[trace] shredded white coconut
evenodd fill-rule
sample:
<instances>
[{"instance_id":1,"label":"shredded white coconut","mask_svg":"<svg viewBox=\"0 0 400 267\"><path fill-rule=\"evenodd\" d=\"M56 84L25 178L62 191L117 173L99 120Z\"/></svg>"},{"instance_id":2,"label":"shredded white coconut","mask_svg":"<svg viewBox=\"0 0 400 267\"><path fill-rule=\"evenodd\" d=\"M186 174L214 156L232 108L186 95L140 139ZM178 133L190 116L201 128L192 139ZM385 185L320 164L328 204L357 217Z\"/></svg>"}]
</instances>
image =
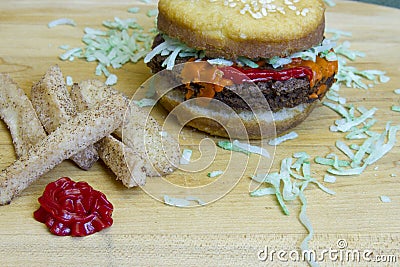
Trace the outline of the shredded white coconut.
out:
<instances>
[{"instance_id":1,"label":"shredded white coconut","mask_svg":"<svg viewBox=\"0 0 400 267\"><path fill-rule=\"evenodd\" d=\"M390 203L391 201L390 197L383 195L381 196L380 197L381 202L386 203Z\"/></svg>"},{"instance_id":2,"label":"shredded white coconut","mask_svg":"<svg viewBox=\"0 0 400 267\"><path fill-rule=\"evenodd\" d=\"M76 26L76 24L74 20L73 19L65 18L59 18L61 19L57 19L52 21L48 23L48 28L52 28L60 25L65 25Z\"/></svg>"}]
</instances>

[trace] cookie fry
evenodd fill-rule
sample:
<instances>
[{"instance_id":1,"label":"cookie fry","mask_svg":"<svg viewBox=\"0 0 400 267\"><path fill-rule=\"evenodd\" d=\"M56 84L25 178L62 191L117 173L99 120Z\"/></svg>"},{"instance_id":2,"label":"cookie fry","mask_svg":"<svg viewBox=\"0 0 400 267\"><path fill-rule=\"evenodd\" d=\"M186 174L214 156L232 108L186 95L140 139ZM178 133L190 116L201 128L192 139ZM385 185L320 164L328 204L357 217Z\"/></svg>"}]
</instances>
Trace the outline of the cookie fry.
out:
<instances>
[{"instance_id":1,"label":"cookie fry","mask_svg":"<svg viewBox=\"0 0 400 267\"><path fill-rule=\"evenodd\" d=\"M144 169L145 161L132 149L110 135L96 143L96 147L98 151L100 157L103 161L113 172L116 176L117 180L121 180L123 184L127 187L133 187L139 185L144 185L146 180L146 174Z\"/></svg>"},{"instance_id":2,"label":"cookie fry","mask_svg":"<svg viewBox=\"0 0 400 267\"><path fill-rule=\"evenodd\" d=\"M40 81L33 85L31 92L31 98L32 104L35 109L37 114L45 129L49 133L53 132L60 125L66 122L68 119L77 115L76 108L70 97L70 95L67 89L64 78L60 69L57 65L50 67ZM93 164L97 161L99 157L97 152L93 145L90 145L84 150L70 157L81 169L87 170L91 168Z\"/></svg>"},{"instance_id":3,"label":"cookie fry","mask_svg":"<svg viewBox=\"0 0 400 267\"><path fill-rule=\"evenodd\" d=\"M20 157L28 152L29 149L46 137L46 133L41 124L33 107L31 102L22 89L6 74L0 74L0 117L7 125L10 131L17 157Z\"/></svg>"},{"instance_id":4,"label":"cookie fry","mask_svg":"<svg viewBox=\"0 0 400 267\"><path fill-rule=\"evenodd\" d=\"M92 109L83 112L67 120L67 122L61 125L40 142L12 164L0 173L0 205L9 204L13 198L44 174L66 159L95 143L115 130L122 122L125 106L125 100L120 96L115 95L100 103Z\"/></svg>"},{"instance_id":5,"label":"cookie fry","mask_svg":"<svg viewBox=\"0 0 400 267\"><path fill-rule=\"evenodd\" d=\"M120 141L110 135L97 142L96 147L101 159L113 172L116 176L117 180L121 180L126 187L131 187L139 185L144 185L147 173L146 172L146 161L137 153ZM88 98L82 94L82 92L77 84L74 84L71 91L71 96L79 112L87 109L96 104L91 102L90 106L87 102ZM108 97L104 97L105 100Z\"/></svg>"},{"instance_id":6,"label":"cookie fry","mask_svg":"<svg viewBox=\"0 0 400 267\"><path fill-rule=\"evenodd\" d=\"M146 112L135 105L129 105L129 99L125 97L127 111L125 115L124 124L113 133L123 140L124 143L138 153L142 159L146 159L145 169L148 176L157 176L172 173L179 163L180 156L179 145L177 141L169 135L162 137L160 133L162 129L156 120L151 116L147 116ZM123 95L114 89L97 80L87 80L73 86L71 92L71 97L79 109L89 108L96 103L114 95ZM125 129L125 133L129 132L130 136L126 135L122 138L123 127L127 127L130 129L135 129L135 131ZM147 145L142 142L144 133L145 133Z\"/></svg>"}]
</instances>

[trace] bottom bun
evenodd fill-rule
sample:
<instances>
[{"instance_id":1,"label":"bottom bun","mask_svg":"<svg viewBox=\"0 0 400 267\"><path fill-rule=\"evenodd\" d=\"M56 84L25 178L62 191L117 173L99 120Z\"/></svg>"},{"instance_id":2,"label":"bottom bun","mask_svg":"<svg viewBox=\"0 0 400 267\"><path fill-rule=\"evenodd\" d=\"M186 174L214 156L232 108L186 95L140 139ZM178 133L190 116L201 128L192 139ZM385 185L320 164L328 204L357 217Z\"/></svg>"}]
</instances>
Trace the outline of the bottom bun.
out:
<instances>
[{"instance_id":1,"label":"bottom bun","mask_svg":"<svg viewBox=\"0 0 400 267\"><path fill-rule=\"evenodd\" d=\"M255 139L272 138L296 126L306 119L318 102L304 103L292 108L284 108L276 112L268 110L257 110L253 112L248 110L240 111L236 111L237 116L223 108L224 104L221 102L215 105L201 105L194 99L185 101L184 94L182 90L175 89L162 96L159 102L166 110L176 117L179 122L183 125L187 125L212 135L237 139Z\"/></svg>"}]
</instances>

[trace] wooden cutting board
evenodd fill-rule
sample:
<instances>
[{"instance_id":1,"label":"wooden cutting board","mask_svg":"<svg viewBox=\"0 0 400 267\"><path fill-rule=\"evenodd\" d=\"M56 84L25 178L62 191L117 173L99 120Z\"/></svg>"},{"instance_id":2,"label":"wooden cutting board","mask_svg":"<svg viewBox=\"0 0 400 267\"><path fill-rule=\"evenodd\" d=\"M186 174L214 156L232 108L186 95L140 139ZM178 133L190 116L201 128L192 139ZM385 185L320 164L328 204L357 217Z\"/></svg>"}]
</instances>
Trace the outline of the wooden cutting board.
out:
<instances>
[{"instance_id":1,"label":"wooden cutting board","mask_svg":"<svg viewBox=\"0 0 400 267\"><path fill-rule=\"evenodd\" d=\"M200 208L175 208L157 201L142 190L125 188L100 161L89 171L81 171L71 161L66 161L45 175L26 190L8 206L0 207L0 257L2 266L44 265L59 266L65 265L72 266L102 265L109 266L163 266L180 265L203 266L264 266L271 263L271 259L265 262L259 260L266 248L272 250L296 251L307 233L299 220L300 203L296 201L288 204L290 215L285 217L273 196L254 198L249 196L250 175L256 171L258 157L241 155L232 159L235 168L246 167L237 185L214 203ZM155 8L155 4L147 4L141 1L54 1L39 0L35 1L0 1L0 72L7 72L29 94L30 88L45 72L50 65L59 64L65 76L71 76L74 81L95 78L94 71L96 64L77 59L72 62L59 61L60 45L83 46L80 41L84 27L100 28L102 21L118 17L122 18L135 17L147 27L153 22L145 14L146 10ZM338 249L338 242L347 242L346 250L371 250L376 255L400 255L400 199L399 194L400 160L399 156L400 148L398 144L386 156L367 168L361 176L338 177L337 182L328 186L337 193L333 196L324 193L315 186L309 186L305 193L309 204L307 212L316 233L309 246L319 252L325 249ZM365 52L367 56L350 64L360 69L377 69L386 71L391 80L368 90L344 88L339 92L351 103L378 108L376 130L381 131L388 120L400 125L400 114L390 110L391 105L399 105L400 96L393 93L393 89L400 88L399 46L400 42L400 10L360 3L336 1L338 6L327 8L327 27L352 32L351 43L353 49ZM38 207L37 198L41 195L46 184L62 176L89 182L93 187L105 193L114 205L114 225L105 231L83 238L57 237L50 234L44 225L35 221L32 214ZM329 127L338 116L328 108L319 105L305 122L294 129L300 137L277 146L271 170L276 171L281 160L303 150L314 157L336 152L335 142L343 136L330 132ZM115 72L119 78L116 88L131 96L150 75L149 69L142 63L128 64ZM169 177L172 181L195 185L211 179L204 176L208 171L224 169L229 161L230 152L219 150L214 162L207 170L195 173L177 171ZM0 167L5 168L16 158L6 124L0 123ZM200 156L195 147L207 135L184 128L182 144L195 150L194 157ZM77 22L77 27L63 26L49 29L46 23L62 17L72 18ZM314 176L322 181L326 167L311 163L311 168ZM273 264L293 266L306 264L291 261L285 262L272 255ZM143 9L139 14L129 14L126 9L137 5ZM390 196L392 203L381 203L380 195ZM372 264L362 260L346 264L363 266ZM323 265L330 266L339 260L327 258ZM159 109L158 119L166 115ZM212 141L221 140L210 137Z\"/></svg>"}]
</instances>

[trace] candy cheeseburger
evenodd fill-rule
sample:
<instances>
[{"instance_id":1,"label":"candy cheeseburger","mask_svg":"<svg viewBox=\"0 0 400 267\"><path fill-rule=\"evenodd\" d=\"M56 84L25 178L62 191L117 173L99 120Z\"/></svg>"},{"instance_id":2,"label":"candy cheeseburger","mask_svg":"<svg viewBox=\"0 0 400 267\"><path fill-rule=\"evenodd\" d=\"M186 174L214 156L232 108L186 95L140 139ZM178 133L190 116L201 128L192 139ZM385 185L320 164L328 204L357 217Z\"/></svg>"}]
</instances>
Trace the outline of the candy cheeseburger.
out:
<instances>
[{"instance_id":1,"label":"candy cheeseburger","mask_svg":"<svg viewBox=\"0 0 400 267\"><path fill-rule=\"evenodd\" d=\"M183 85L162 97L160 102L169 111L186 100L202 97L218 100L233 109L240 117L246 129L248 137L255 139L264 138L272 135L271 128L275 127L278 134L288 130L303 121L323 97L334 82L338 66L332 43L324 38L325 19L324 14L325 9L322 0L261 0L257 1L243 0L160 0L158 6L159 11L157 25L160 32L154 40L153 49L144 60L155 74L164 69L172 69L180 63L199 62L198 64L187 64L179 68L179 72L174 79L181 79ZM227 132L218 121L226 121L227 117L223 110L209 110L204 102L187 105L185 114L191 114L195 117L204 117L190 121L190 126L214 135L227 136ZM265 106L259 97L253 97L260 91L270 106ZM229 136L236 138L245 138L241 132L236 135L234 131ZM272 112L273 118L264 115ZM210 82L201 82L206 77Z\"/></svg>"}]
</instances>

